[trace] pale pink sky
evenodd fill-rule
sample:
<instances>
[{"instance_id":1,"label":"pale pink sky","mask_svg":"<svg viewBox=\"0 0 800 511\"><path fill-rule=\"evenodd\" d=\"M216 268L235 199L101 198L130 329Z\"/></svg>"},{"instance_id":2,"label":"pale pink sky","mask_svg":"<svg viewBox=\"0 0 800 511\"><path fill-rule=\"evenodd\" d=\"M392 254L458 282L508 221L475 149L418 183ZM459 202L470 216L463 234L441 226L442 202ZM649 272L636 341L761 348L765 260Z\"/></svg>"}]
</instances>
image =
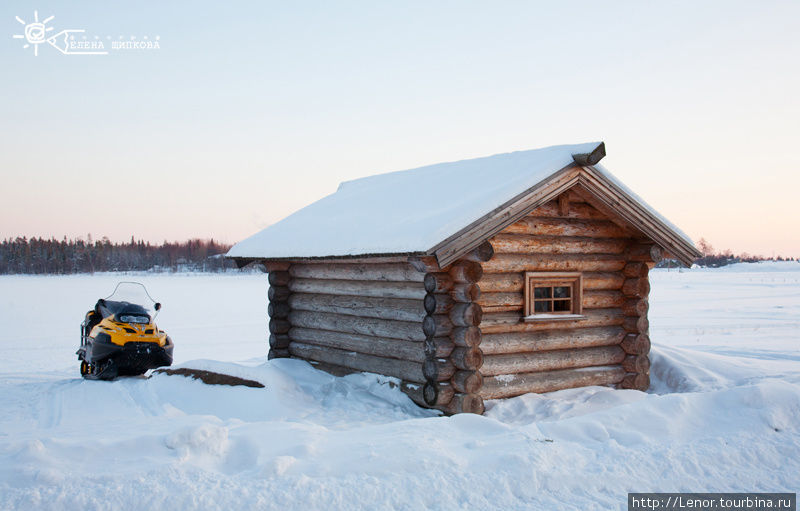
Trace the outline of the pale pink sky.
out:
<instances>
[{"instance_id":1,"label":"pale pink sky","mask_svg":"<svg viewBox=\"0 0 800 511\"><path fill-rule=\"evenodd\" d=\"M42 47L38 58L11 36L23 28L13 17L33 17L29 2L7 1L0 10L7 39L0 49L4 72L0 87L0 173L0 236L106 236L118 240L135 237L155 241L200 237L235 242L336 189L338 182L371 174L546 145L605 140L609 154L603 163L642 197L696 240L703 236L717 249L800 257L800 230L797 221L800 114L799 36L795 26L800 10L797 2L672 2L667 5L640 2L490 3L481 2L317 3L254 3L247 9L206 2L67 5L45 0L36 6L42 16L55 15L58 28L81 27L89 34L161 35L161 50L94 57L64 56Z\"/></svg>"}]
</instances>

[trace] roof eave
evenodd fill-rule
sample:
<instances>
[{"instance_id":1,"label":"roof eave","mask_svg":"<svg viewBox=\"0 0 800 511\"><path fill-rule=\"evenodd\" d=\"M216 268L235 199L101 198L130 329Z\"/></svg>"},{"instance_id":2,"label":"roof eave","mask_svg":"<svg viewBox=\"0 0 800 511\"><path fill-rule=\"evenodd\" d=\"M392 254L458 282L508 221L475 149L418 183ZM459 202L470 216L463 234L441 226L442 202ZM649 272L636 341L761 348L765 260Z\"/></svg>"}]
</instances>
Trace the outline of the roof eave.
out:
<instances>
[{"instance_id":1,"label":"roof eave","mask_svg":"<svg viewBox=\"0 0 800 511\"><path fill-rule=\"evenodd\" d=\"M655 215L637 200L620 188L612 181L592 166L584 166L581 173L580 184L595 197L613 209L617 215L642 231L646 236L687 266L691 266L696 258L702 255L691 242Z\"/></svg>"}]
</instances>

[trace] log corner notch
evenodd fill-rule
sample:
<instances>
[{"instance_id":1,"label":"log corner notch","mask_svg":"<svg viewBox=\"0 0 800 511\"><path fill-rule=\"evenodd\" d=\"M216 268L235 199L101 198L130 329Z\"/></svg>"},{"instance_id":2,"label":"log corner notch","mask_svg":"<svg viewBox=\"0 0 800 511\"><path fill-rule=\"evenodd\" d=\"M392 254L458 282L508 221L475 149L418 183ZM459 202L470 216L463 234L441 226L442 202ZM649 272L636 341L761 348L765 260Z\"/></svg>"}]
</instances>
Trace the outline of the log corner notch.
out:
<instances>
[{"instance_id":1,"label":"log corner notch","mask_svg":"<svg viewBox=\"0 0 800 511\"><path fill-rule=\"evenodd\" d=\"M480 323L482 319L482 309L476 302L481 293L477 284L483 274L481 263L493 257L494 251L491 243L485 242L443 270L436 264L428 264L418 259L417 264L411 263L420 271L425 271L424 286L427 294L424 301L427 314L422 325L425 336L425 362L423 367L426 380L422 394L425 405L441 410L448 414L466 413L483 414L485 407L479 392L484 380L479 370L483 362L483 354L479 347L480 341ZM440 358L435 348L437 341L445 342L452 348L446 358Z\"/></svg>"},{"instance_id":2,"label":"log corner notch","mask_svg":"<svg viewBox=\"0 0 800 511\"><path fill-rule=\"evenodd\" d=\"M581 166L591 166L596 164L606 156L605 144L602 141L594 150L589 153L574 154L573 159L575 163Z\"/></svg>"},{"instance_id":3,"label":"log corner notch","mask_svg":"<svg viewBox=\"0 0 800 511\"><path fill-rule=\"evenodd\" d=\"M290 291L288 286L291 279L289 271L290 264L286 262L265 262L264 265L268 273L268 279L270 286L268 294L269 302L268 308L269 324L269 347L268 360L276 358L290 358L289 347L290 339L288 334L291 326L288 318L291 311L289 304Z\"/></svg>"},{"instance_id":4,"label":"log corner notch","mask_svg":"<svg viewBox=\"0 0 800 511\"><path fill-rule=\"evenodd\" d=\"M620 345L626 355L621 366L627 371L619 387L644 391L649 388L650 382L649 374L650 366L649 354L650 348L650 340L648 335L649 325L647 316L649 308L648 298L650 289L649 280L649 268L662 258L662 251L657 245L642 243L633 243L626 254L628 262L623 269L623 275L626 279L623 284L622 289L625 301L623 312L625 316L623 327L627 332Z\"/></svg>"}]
</instances>

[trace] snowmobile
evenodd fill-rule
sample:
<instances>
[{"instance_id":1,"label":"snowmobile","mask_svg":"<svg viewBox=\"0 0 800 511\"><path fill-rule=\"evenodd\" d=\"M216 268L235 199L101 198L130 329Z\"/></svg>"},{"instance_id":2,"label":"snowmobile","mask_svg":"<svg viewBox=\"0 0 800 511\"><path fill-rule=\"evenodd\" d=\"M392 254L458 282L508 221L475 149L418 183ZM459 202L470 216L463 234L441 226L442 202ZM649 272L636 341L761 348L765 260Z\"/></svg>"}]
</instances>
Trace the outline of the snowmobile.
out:
<instances>
[{"instance_id":1,"label":"snowmobile","mask_svg":"<svg viewBox=\"0 0 800 511\"><path fill-rule=\"evenodd\" d=\"M161 308L161 304L152 299L143 284L135 282L119 282L109 297L99 299L92 310L88 311L81 325L81 336L80 347L76 353L80 362L80 373L85 379L102 380L110 380L120 376L132 376L144 374L147 370L172 364L174 346L170 337L156 326L155 319Z\"/></svg>"}]
</instances>

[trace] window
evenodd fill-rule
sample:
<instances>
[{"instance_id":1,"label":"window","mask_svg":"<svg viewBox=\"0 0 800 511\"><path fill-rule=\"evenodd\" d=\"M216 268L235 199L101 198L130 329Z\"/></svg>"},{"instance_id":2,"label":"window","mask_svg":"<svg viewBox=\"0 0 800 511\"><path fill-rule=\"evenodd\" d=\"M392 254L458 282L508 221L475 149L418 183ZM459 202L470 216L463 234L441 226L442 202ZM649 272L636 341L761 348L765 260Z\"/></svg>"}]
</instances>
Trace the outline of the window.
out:
<instances>
[{"instance_id":1,"label":"window","mask_svg":"<svg viewBox=\"0 0 800 511\"><path fill-rule=\"evenodd\" d=\"M582 279L580 273L529 272L525 274L525 320L558 319L575 319L581 315L582 291Z\"/></svg>"}]
</instances>

